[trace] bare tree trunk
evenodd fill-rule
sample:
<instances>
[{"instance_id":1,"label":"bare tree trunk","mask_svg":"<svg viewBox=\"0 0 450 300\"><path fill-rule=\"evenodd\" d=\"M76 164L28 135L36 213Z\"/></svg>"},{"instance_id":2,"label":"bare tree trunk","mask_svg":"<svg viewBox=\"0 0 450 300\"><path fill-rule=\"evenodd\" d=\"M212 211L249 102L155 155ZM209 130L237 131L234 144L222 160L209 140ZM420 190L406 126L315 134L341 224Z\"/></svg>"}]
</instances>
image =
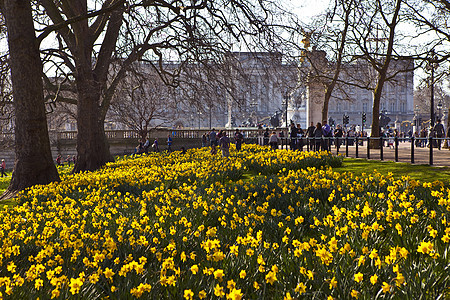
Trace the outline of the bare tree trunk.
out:
<instances>
[{"instance_id":1,"label":"bare tree trunk","mask_svg":"<svg viewBox=\"0 0 450 300\"><path fill-rule=\"evenodd\" d=\"M377 138L380 137L380 124L379 119L380 105L381 100L382 88L384 81L382 82L383 84L379 81L373 93L374 97L373 102L372 116L373 114L371 128L372 128L371 133L371 137ZM379 140L375 139L374 138L371 142L370 147L373 148L379 148L381 144Z\"/></svg>"},{"instance_id":2,"label":"bare tree trunk","mask_svg":"<svg viewBox=\"0 0 450 300\"><path fill-rule=\"evenodd\" d=\"M106 83L107 73L99 77L92 68L93 64L92 58L93 42L87 19L82 22L77 23L76 34L77 42L74 47L76 71L76 86L78 98L77 109L77 159L74 167L73 172L86 171L93 171L114 160L109 150L109 146L104 129L104 115L101 110L101 106L102 86ZM77 1L79 13L85 13L87 10L87 1L83 0ZM115 45L116 38L112 40L111 45ZM111 44L105 42L102 47ZM108 39L108 31L105 38ZM102 65L103 69L108 67Z\"/></svg>"},{"instance_id":3,"label":"bare tree trunk","mask_svg":"<svg viewBox=\"0 0 450 300\"><path fill-rule=\"evenodd\" d=\"M114 160L109 150L109 146L104 129L104 121L98 104L100 100L100 89L94 80L85 80L85 78L90 78L90 76L81 76L77 82L78 97L77 114L77 127L78 131L77 138L77 160L73 172L85 171L86 170L92 171L97 169L109 162Z\"/></svg>"},{"instance_id":4,"label":"bare tree trunk","mask_svg":"<svg viewBox=\"0 0 450 300\"><path fill-rule=\"evenodd\" d=\"M2 12L5 18L7 26L8 40L10 58L11 78L13 86L13 93L15 113L15 151L16 155L12 179L6 193L2 197L8 197L16 192L37 184L47 184L60 179L52 158L44 104L42 74L42 66L32 18L31 6L30 1L16 0L5 0L3 3Z\"/></svg>"}]
</instances>

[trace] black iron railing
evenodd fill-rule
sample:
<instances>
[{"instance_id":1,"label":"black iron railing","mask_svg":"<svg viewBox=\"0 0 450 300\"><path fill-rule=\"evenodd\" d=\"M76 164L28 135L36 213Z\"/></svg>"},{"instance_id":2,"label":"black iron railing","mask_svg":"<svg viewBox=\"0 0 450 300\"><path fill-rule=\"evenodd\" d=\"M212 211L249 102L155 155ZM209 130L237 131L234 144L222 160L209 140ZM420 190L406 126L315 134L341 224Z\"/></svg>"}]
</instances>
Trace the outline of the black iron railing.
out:
<instances>
[{"instance_id":1,"label":"black iron railing","mask_svg":"<svg viewBox=\"0 0 450 300\"><path fill-rule=\"evenodd\" d=\"M278 148L303 151L326 150L338 154L345 155L346 157L353 156L356 158L361 158L386 160L386 148L393 150L393 161L398 162L402 153L401 160L407 159L410 163L415 164L418 153L417 149L429 149L427 157L427 162L430 166L434 164L434 151L448 147L446 141L450 143L450 139L444 138L428 137L424 138L410 137L403 138L395 137L348 137L305 137L292 139L284 137L278 138ZM256 143L262 145L268 145L268 138L259 137L257 138L247 138L245 143ZM360 151L365 148L365 155ZM392 157L392 152L387 153ZM421 158L424 151L421 150ZM402 150L400 155L400 147Z\"/></svg>"}]
</instances>

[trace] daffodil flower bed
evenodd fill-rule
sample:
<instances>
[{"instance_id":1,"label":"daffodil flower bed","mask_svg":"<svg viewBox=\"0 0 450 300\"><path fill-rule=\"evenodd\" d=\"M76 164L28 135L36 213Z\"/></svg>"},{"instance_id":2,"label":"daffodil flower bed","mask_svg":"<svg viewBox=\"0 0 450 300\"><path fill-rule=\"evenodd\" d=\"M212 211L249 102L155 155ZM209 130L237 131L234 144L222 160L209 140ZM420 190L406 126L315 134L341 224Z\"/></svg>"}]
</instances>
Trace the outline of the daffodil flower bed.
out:
<instances>
[{"instance_id":1,"label":"daffodil flower bed","mask_svg":"<svg viewBox=\"0 0 450 300\"><path fill-rule=\"evenodd\" d=\"M318 299L420 299L444 299L450 295L450 263L449 188L441 182L423 183L405 178L398 180L376 173L358 177L350 173L338 174L330 166L339 166L343 159L324 152L271 151L264 147L244 145L242 152L232 151L230 159L210 155L208 149L189 150L186 154L153 154L122 159L96 172L62 176L62 182L33 188L19 195L20 205L7 209L1 214L0 291L3 298L78 299L293 299L297 298ZM255 175L249 179L243 177L243 173Z\"/></svg>"}]
</instances>

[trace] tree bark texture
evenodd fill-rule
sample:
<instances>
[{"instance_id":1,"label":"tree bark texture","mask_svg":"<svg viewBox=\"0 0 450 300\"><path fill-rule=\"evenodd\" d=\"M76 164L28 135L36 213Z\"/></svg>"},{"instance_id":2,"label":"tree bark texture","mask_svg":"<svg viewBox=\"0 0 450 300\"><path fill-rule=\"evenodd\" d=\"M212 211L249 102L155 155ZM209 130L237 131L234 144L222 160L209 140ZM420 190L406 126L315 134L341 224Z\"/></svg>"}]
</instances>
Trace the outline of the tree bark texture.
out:
<instances>
[{"instance_id":1,"label":"tree bark texture","mask_svg":"<svg viewBox=\"0 0 450 300\"><path fill-rule=\"evenodd\" d=\"M78 95L77 116L77 127L78 131L77 138L77 160L73 172L86 171L84 170L92 171L97 169L109 162L114 160L109 150L109 146L104 129L104 120L101 113L99 104L101 90L96 81L92 79L92 76L86 75L78 77L77 84Z\"/></svg>"},{"instance_id":2,"label":"tree bark texture","mask_svg":"<svg viewBox=\"0 0 450 300\"><path fill-rule=\"evenodd\" d=\"M121 24L122 17L120 13L113 13L114 18L109 18L109 22L106 28L105 37L102 44L96 63L93 63L93 49L96 38L92 30L89 26L87 19L76 23L73 27L74 41L68 39L67 42L70 46L75 62L75 79L78 97L77 110L77 159L73 172L86 171L93 171L114 160L109 150L109 146L104 129L104 121L106 113L102 110L107 110L107 107L102 107L104 101L103 96L107 82L108 69L110 65L112 53L115 47ZM87 0L78 0L73 2L75 9L75 15L81 15L87 13Z\"/></svg>"},{"instance_id":3,"label":"tree bark texture","mask_svg":"<svg viewBox=\"0 0 450 300\"><path fill-rule=\"evenodd\" d=\"M32 18L32 14L30 1L22 0L5 0L3 3L2 12L5 18L7 27L11 75L15 113L15 152L16 156L12 178L7 192L12 193L37 184L47 184L60 179L51 154L43 93L42 66Z\"/></svg>"}]
</instances>

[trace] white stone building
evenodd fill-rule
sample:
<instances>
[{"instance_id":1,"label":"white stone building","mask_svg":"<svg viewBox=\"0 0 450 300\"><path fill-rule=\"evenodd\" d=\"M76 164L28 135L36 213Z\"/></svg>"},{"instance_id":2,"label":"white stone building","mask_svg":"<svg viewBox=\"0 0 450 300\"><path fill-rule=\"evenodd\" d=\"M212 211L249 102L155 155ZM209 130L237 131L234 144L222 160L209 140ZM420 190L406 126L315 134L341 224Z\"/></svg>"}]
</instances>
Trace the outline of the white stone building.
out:
<instances>
[{"instance_id":1,"label":"white stone building","mask_svg":"<svg viewBox=\"0 0 450 300\"><path fill-rule=\"evenodd\" d=\"M286 126L286 119L300 125L305 129L312 122L321 122L321 115L325 92L322 84L310 76L311 66L306 63L301 64L289 62L279 53L261 52L257 53L241 52L228 53L221 63L212 62L205 64L191 64L180 73L178 87L170 88L163 83L150 65L143 63L138 68L147 74L151 80L164 87L160 89L153 87L160 100L161 110L167 114L153 119L153 126L179 128L195 128L256 126L260 124L272 127L271 118L277 114L280 128ZM366 128L371 125L373 98L372 91L362 86L372 87L375 72L362 61L343 66L340 81L355 85L339 84L333 92L328 111L328 117L334 120L336 124L342 124L343 114L349 115L349 125L361 125L362 112L366 113ZM413 71L399 72L384 86L381 109L391 120L390 124L407 132L414 115L413 94ZM412 66L412 61L393 61L390 74ZM330 68L323 51L312 52L322 61L322 68ZM114 122L108 122L107 126L111 129L124 127ZM167 70L175 70L180 66L167 63ZM72 123L70 129L75 128Z\"/></svg>"}]
</instances>

